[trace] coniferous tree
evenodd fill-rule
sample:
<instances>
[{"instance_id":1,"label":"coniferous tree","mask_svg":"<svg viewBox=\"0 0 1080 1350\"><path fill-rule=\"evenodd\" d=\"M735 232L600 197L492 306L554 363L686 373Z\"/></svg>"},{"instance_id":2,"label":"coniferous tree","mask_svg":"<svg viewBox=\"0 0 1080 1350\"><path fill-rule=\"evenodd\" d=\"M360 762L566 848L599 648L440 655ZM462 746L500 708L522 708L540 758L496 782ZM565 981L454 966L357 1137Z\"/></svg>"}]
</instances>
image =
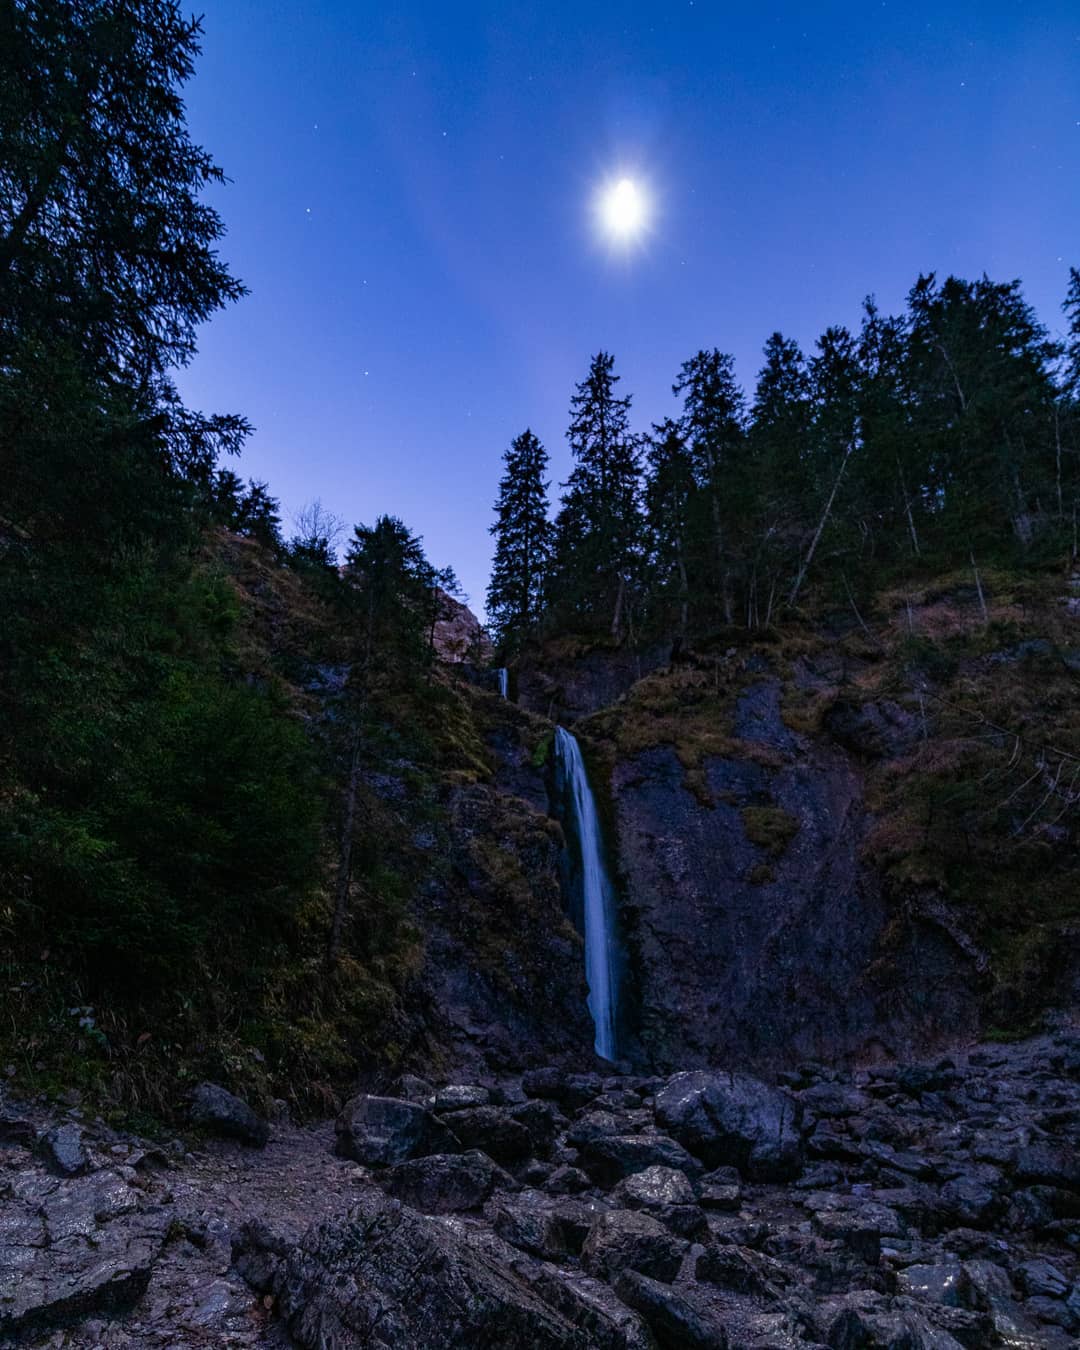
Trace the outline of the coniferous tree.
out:
<instances>
[{"instance_id":1,"label":"coniferous tree","mask_svg":"<svg viewBox=\"0 0 1080 1350\"><path fill-rule=\"evenodd\" d=\"M687 562L687 544L695 487L693 461L678 423L669 418L654 427L646 451L645 520L647 540L647 575L651 610L658 614L669 614L673 601L678 615L678 636L684 640L687 631L690 605L690 583Z\"/></svg>"},{"instance_id":2,"label":"coniferous tree","mask_svg":"<svg viewBox=\"0 0 1080 1350\"><path fill-rule=\"evenodd\" d=\"M733 356L716 350L700 351L682 366L672 393L683 398L682 430L693 458L704 512L699 511L695 534L699 544L699 563L711 572L714 592L719 596L725 623L733 620L733 570L736 559L736 544L731 536L742 517L739 488L744 485L744 399L735 377Z\"/></svg>"},{"instance_id":3,"label":"coniferous tree","mask_svg":"<svg viewBox=\"0 0 1080 1350\"><path fill-rule=\"evenodd\" d=\"M364 683L369 685L376 669L394 679L424 663L429 654L429 632L434 591L438 583L438 574L427 559L420 537L414 536L399 518L387 515L378 517L373 528L357 524L346 555L346 577L354 586L361 639L360 660Z\"/></svg>"},{"instance_id":4,"label":"coniferous tree","mask_svg":"<svg viewBox=\"0 0 1080 1350\"><path fill-rule=\"evenodd\" d=\"M555 592L558 602L570 615L591 625L610 614L610 631L616 636L622 632L629 591L633 585L641 558L641 518L639 496L639 446L629 427L630 397L617 396L613 356L602 351L593 358L587 378L577 386L571 401L571 419L568 438L576 463L567 481L556 523L555 564Z\"/></svg>"},{"instance_id":5,"label":"coniferous tree","mask_svg":"<svg viewBox=\"0 0 1080 1350\"><path fill-rule=\"evenodd\" d=\"M747 603L747 612L754 624L769 623L783 575L797 566L796 557L806 510L809 442L812 414L809 378L805 358L797 343L776 331L766 342L751 409L748 436L748 462L752 480L746 493L751 537Z\"/></svg>"},{"instance_id":6,"label":"coniferous tree","mask_svg":"<svg viewBox=\"0 0 1080 1350\"><path fill-rule=\"evenodd\" d=\"M495 508L496 520L490 531L496 541L491 579L487 594L488 617L496 643L504 651L515 651L537 629L542 615L552 554L553 528L547 516L547 450L528 428L515 439L503 455L504 471Z\"/></svg>"}]
</instances>

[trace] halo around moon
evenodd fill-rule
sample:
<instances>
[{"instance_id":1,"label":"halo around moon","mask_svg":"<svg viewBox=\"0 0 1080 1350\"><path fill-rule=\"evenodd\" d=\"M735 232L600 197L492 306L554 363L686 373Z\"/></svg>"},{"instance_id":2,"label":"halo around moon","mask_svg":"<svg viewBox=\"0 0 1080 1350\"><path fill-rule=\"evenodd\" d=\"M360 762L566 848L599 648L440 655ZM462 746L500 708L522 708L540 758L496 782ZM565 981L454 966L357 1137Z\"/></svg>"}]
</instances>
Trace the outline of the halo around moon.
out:
<instances>
[{"instance_id":1,"label":"halo around moon","mask_svg":"<svg viewBox=\"0 0 1080 1350\"><path fill-rule=\"evenodd\" d=\"M622 175L603 184L596 194L594 206L598 230L613 246L626 248L640 241L648 230L652 211L649 195L642 182L628 175Z\"/></svg>"}]
</instances>

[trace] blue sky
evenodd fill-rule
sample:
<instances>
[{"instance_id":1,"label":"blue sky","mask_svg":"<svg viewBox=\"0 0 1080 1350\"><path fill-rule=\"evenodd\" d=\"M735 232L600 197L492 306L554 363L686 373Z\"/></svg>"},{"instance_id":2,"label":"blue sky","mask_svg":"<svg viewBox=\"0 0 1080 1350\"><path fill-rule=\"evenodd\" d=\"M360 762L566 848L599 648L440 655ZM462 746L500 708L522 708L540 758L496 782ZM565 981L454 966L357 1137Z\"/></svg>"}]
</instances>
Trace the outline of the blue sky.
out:
<instances>
[{"instance_id":1,"label":"blue sky","mask_svg":"<svg viewBox=\"0 0 1080 1350\"><path fill-rule=\"evenodd\" d=\"M230 230L222 251L253 295L203 329L200 355L179 381L188 401L207 410L242 410L257 426L239 468L270 483L288 514L315 497L350 523L392 511L423 535L432 562L454 565L478 609L488 577L491 511L504 446L528 424L548 445L556 483L570 468L564 437L570 393L597 349L613 350L640 431L676 408L669 388L681 362L703 346L733 351L744 383L752 387L764 339L777 328L808 346L830 322L857 323L862 296L874 291L884 309L897 308L920 270L1023 279L1027 296L1056 331L1070 263L1080 267L1080 4L1019 0L932 4L911 0L740 5L681 0L664 3L347 3L343 0L205 0L204 55L188 92L189 124L234 181L213 197ZM649 236L626 254L598 240L591 205L598 183L624 173L646 183L656 208Z\"/></svg>"}]
</instances>

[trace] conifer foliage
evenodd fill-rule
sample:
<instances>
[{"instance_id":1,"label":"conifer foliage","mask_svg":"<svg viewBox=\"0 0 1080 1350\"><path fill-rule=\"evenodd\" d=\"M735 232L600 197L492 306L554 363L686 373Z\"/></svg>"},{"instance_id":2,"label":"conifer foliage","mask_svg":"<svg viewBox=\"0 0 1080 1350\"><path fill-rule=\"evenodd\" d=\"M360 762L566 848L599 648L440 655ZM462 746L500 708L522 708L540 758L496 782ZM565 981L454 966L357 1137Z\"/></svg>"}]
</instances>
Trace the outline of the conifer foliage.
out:
<instances>
[{"instance_id":1,"label":"conifer foliage","mask_svg":"<svg viewBox=\"0 0 1080 1350\"><path fill-rule=\"evenodd\" d=\"M1076 562L1080 512L1080 271L1070 270L1063 341L1053 340L1024 298L1019 283L919 276L901 313L887 316L868 297L858 331L830 325L807 358L792 339L772 333L748 409L731 356L717 349L702 349L683 364L672 388L682 410L654 426L651 438L641 442L630 426L630 397L618 395L613 356L601 351L573 395L568 439L575 459L556 521L554 556L545 597L545 629L621 639L634 631L680 637L724 625L765 626L824 590L842 604L898 567L969 568L973 557L1006 563L1038 562L1065 550ZM539 481L533 483L529 510L540 516Z\"/></svg>"},{"instance_id":2,"label":"conifer foliage","mask_svg":"<svg viewBox=\"0 0 1080 1350\"><path fill-rule=\"evenodd\" d=\"M629 596L642 561L642 522L640 502L640 443L629 428L631 397L616 394L620 377L614 373L614 356L602 351L593 357L587 378L578 385L571 400L571 421L567 436L576 463L565 485L556 525L555 568L558 602L579 622L591 623L609 618L611 631L618 636L623 628Z\"/></svg>"},{"instance_id":3,"label":"conifer foliage","mask_svg":"<svg viewBox=\"0 0 1080 1350\"><path fill-rule=\"evenodd\" d=\"M549 455L540 441L528 428L513 441L504 454L504 472L499 485L499 496L495 506L496 519L490 531L496 541L491 580L487 591L487 609L492 633L500 648L508 652L518 649L524 641L536 631L542 615L552 553L553 529L548 517L547 492L550 485L546 475Z\"/></svg>"}]
</instances>

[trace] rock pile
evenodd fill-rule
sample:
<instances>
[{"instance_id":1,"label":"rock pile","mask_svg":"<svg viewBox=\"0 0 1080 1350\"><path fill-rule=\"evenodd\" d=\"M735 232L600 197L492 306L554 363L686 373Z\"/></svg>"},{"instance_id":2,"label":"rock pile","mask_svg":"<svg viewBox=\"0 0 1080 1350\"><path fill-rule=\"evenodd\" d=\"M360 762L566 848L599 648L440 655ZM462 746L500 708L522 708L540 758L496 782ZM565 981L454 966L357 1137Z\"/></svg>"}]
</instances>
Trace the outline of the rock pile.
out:
<instances>
[{"instance_id":1,"label":"rock pile","mask_svg":"<svg viewBox=\"0 0 1080 1350\"><path fill-rule=\"evenodd\" d=\"M335 1132L276 1130L265 1150L224 1142L174 1163L164 1189L153 1161L132 1150L109 1157L92 1137L65 1135L65 1155L89 1169L60 1175L47 1132L0 1120L4 1212L0 1235L0 1342L66 1346L212 1345L542 1349L699 1350L979 1350L989 1346L1067 1348L1080 1340L1080 1038L1063 1034L1012 1047L983 1047L936 1063L883 1066L847 1074L811 1064L770 1086L743 1074L697 1071L668 1078L536 1071L514 1079L433 1087L408 1079L395 1096L357 1097L342 1113ZM218 1294L185 1305L176 1291L206 1280Z\"/></svg>"}]
</instances>

